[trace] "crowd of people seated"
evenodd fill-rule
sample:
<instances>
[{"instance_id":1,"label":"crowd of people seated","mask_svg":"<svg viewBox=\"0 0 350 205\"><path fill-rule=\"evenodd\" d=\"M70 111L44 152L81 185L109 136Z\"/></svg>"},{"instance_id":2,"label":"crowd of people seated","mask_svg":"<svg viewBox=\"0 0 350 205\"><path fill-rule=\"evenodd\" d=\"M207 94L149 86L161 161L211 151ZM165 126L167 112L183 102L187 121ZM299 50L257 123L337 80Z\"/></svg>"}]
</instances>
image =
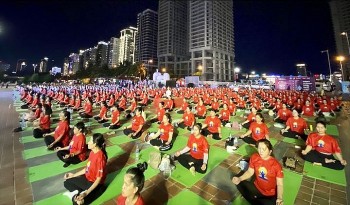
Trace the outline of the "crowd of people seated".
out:
<instances>
[{"instance_id":1,"label":"crowd of people seated","mask_svg":"<svg viewBox=\"0 0 350 205\"><path fill-rule=\"evenodd\" d=\"M240 122L240 127L247 130L238 136L244 142L257 148L257 153L250 156L248 171L235 176L232 180L244 197L252 204L283 204L283 177L282 166L273 156L273 148L270 141L271 137L268 126L265 124L263 112L270 111L274 122L281 125L280 134L284 137L301 139L306 143L301 153L305 160L326 168L340 170L348 163L343 159L338 142L333 136L326 134L326 122L321 120L316 121L316 132L308 131L309 125L304 118L313 118L324 119L329 116L336 116L341 109L341 102L336 98L300 91L277 91L258 89L247 89L243 88L236 91L230 88L209 88L205 87L193 88L153 88L141 83L127 87L116 85L75 85L53 84L18 87L20 98L23 102L22 109L29 109L23 120L33 123L33 138L43 138L48 150L56 151L58 157L63 163L64 167L88 160L87 167L75 173L67 173L64 177L64 185L68 191L66 195L70 197L75 204L88 204L102 194L105 189L104 182L107 174L106 165L108 159L106 151L105 137L99 133L93 134L90 141L86 143L86 120L95 120L111 130L108 135L115 134L115 129L122 128L122 133L132 139L142 139L161 152L171 150L175 159L192 174L205 174L210 160L208 139L223 140L223 126L231 126L238 111L246 111L247 115L244 120ZM129 169L124 178L122 194L117 199L117 204L144 204L143 199L140 195L145 179L143 172L147 169L147 163L142 163L137 166ZM191 132L185 147L180 150L172 150L176 139L177 129L185 129ZM54 130L49 129L53 122L51 113L60 109L59 116L59 122ZM149 109L152 102L156 108L150 119L146 118L145 109ZM158 130L152 134L147 130L145 124L157 124ZM78 113L80 122L71 125L72 113ZM179 119L172 119L172 113L183 114ZM174 104L174 98L181 98L180 105ZM247 181L251 176L255 176L254 182ZM122 123L121 116L127 120Z\"/></svg>"}]
</instances>

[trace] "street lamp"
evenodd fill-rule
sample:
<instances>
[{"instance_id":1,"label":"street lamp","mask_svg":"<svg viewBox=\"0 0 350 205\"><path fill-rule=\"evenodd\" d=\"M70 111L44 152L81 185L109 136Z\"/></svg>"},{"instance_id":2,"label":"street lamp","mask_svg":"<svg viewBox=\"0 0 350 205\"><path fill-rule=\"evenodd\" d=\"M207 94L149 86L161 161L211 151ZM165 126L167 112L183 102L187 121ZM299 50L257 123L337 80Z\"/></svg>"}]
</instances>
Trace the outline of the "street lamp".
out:
<instances>
[{"instance_id":1,"label":"street lamp","mask_svg":"<svg viewBox=\"0 0 350 205\"><path fill-rule=\"evenodd\" d=\"M337 56L336 58L337 62L338 60L340 64L340 68L342 76L342 80L344 81L344 74L343 70L342 63L345 59L345 57L343 56Z\"/></svg>"},{"instance_id":2,"label":"street lamp","mask_svg":"<svg viewBox=\"0 0 350 205\"><path fill-rule=\"evenodd\" d=\"M33 73L35 73L35 70L37 66L37 64L32 64L33 68Z\"/></svg>"},{"instance_id":3,"label":"street lamp","mask_svg":"<svg viewBox=\"0 0 350 205\"><path fill-rule=\"evenodd\" d=\"M237 79L237 76L236 75L240 72L240 68L239 67L235 67L234 70L234 81L238 80Z\"/></svg>"},{"instance_id":4,"label":"street lamp","mask_svg":"<svg viewBox=\"0 0 350 205\"><path fill-rule=\"evenodd\" d=\"M328 63L330 78L330 82L332 82L332 77L331 68L329 54L329 50L328 49L326 50L321 51L321 53L325 53L326 52L327 53Z\"/></svg>"},{"instance_id":5,"label":"street lamp","mask_svg":"<svg viewBox=\"0 0 350 205\"><path fill-rule=\"evenodd\" d=\"M350 46L349 42L348 33L346 32L342 32L341 35L345 36L347 41L348 51L349 56L350 54Z\"/></svg>"},{"instance_id":6,"label":"street lamp","mask_svg":"<svg viewBox=\"0 0 350 205\"><path fill-rule=\"evenodd\" d=\"M163 74L164 73L166 72L166 68L164 66L162 69Z\"/></svg>"},{"instance_id":7,"label":"street lamp","mask_svg":"<svg viewBox=\"0 0 350 205\"><path fill-rule=\"evenodd\" d=\"M255 71L251 71L251 74L254 75L255 75Z\"/></svg>"}]
</instances>

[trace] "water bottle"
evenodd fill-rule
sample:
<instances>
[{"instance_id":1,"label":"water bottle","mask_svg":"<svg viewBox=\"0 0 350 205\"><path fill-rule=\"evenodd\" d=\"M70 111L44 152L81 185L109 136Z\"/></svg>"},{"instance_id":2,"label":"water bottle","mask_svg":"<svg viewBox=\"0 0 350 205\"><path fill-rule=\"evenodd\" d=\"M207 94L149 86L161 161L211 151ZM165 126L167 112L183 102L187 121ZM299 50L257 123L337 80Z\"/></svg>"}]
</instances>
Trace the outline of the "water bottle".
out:
<instances>
[{"instance_id":1,"label":"water bottle","mask_svg":"<svg viewBox=\"0 0 350 205\"><path fill-rule=\"evenodd\" d=\"M234 141L234 143L233 143L235 147L238 147L238 138L239 137L235 136Z\"/></svg>"},{"instance_id":2,"label":"water bottle","mask_svg":"<svg viewBox=\"0 0 350 205\"><path fill-rule=\"evenodd\" d=\"M312 133L313 129L313 126L311 124L310 126L310 130Z\"/></svg>"},{"instance_id":3,"label":"water bottle","mask_svg":"<svg viewBox=\"0 0 350 205\"><path fill-rule=\"evenodd\" d=\"M139 160L140 154L139 144L137 142L136 147L135 153L136 157L136 162L140 161Z\"/></svg>"},{"instance_id":4,"label":"water bottle","mask_svg":"<svg viewBox=\"0 0 350 205\"><path fill-rule=\"evenodd\" d=\"M26 125L25 121L24 117L25 119L25 113L23 113L21 118L21 122L20 125L22 129L23 130L24 130Z\"/></svg>"},{"instance_id":5,"label":"water bottle","mask_svg":"<svg viewBox=\"0 0 350 205\"><path fill-rule=\"evenodd\" d=\"M229 142L232 138L232 135L230 131L229 138Z\"/></svg>"}]
</instances>

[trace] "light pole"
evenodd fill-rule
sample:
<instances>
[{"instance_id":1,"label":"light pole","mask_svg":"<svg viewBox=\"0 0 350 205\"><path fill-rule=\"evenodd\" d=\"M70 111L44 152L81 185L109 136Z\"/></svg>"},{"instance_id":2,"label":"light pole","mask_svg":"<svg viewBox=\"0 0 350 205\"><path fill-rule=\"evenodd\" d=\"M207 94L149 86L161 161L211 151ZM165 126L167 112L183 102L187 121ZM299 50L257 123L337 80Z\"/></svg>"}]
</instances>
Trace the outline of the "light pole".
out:
<instances>
[{"instance_id":1,"label":"light pole","mask_svg":"<svg viewBox=\"0 0 350 205\"><path fill-rule=\"evenodd\" d=\"M348 33L346 32L342 32L341 35L345 36L347 41L348 51L349 56L350 54L350 46L349 42Z\"/></svg>"},{"instance_id":2,"label":"light pole","mask_svg":"<svg viewBox=\"0 0 350 205\"><path fill-rule=\"evenodd\" d=\"M325 53L326 51L328 60L329 71L330 77L330 82L332 82L332 77L330 76L332 76L331 72L331 68L329 54L329 50L328 49L326 50L321 51L321 53Z\"/></svg>"},{"instance_id":3,"label":"light pole","mask_svg":"<svg viewBox=\"0 0 350 205\"><path fill-rule=\"evenodd\" d=\"M240 68L239 67L235 67L234 70L234 81L238 80L237 79L237 76L236 75L240 72Z\"/></svg>"},{"instance_id":4,"label":"light pole","mask_svg":"<svg viewBox=\"0 0 350 205\"><path fill-rule=\"evenodd\" d=\"M35 70L37 66L37 64L32 64L33 68L33 73L35 73Z\"/></svg>"},{"instance_id":5,"label":"light pole","mask_svg":"<svg viewBox=\"0 0 350 205\"><path fill-rule=\"evenodd\" d=\"M337 62L338 60L340 64L340 68L342 76L342 81L344 81L344 74L342 65L342 61L346 60L345 59L345 57L343 56L337 56L336 58Z\"/></svg>"}]
</instances>

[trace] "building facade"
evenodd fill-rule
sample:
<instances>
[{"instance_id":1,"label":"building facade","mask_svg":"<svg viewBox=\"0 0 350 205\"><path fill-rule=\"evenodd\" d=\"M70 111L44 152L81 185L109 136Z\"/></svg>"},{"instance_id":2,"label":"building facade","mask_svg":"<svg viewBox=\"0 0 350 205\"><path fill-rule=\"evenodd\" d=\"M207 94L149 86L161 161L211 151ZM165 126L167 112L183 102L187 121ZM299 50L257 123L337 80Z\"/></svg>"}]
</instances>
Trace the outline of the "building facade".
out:
<instances>
[{"instance_id":1,"label":"building facade","mask_svg":"<svg viewBox=\"0 0 350 205\"><path fill-rule=\"evenodd\" d=\"M178 77L182 77L190 75L190 56L188 44L188 1L162 0L159 1L158 16L158 43L157 47L158 63L158 68Z\"/></svg>"},{"instance_id":2,"label":"building facade","mask_svg":"<svg viewBox=\"0 0 350 205\"><path fill-rule=\"evenodd\" d=\"M206 81L232 81L234 78L234 43L233 4L233 0L223 1L207 0L203 1L197 0L186 1L164 0L159 0L158 33L158 51L159 69L166 68L169 73L182 77L188 75L199 75L201 80Z\"/></svg>"},{"instance_id":3,"label":"building facade","mask_svg":"<svg viewBox=\"0 0 350 205\"><path fill-rule=\"evenodd\" d=\"M106 66L108 63L108 43L107 43L103 41L99 41L97 45L96 52L95 65L99 67Z\"/></svg>"},{"instance_id":4,"label":"building facade","mask_svg":"<svg viewBox=\"0 0 350 205\"><path fill-rule=\"evenodd\" d=\"M112 37L109 43L109 51L108 64L109 68L117 68L119 64L119 53L120 39L115 37Z\"/></svg>"},{"instance_id":5,"label":"building facade","mask_svg":"<svg viewBox=\"0 0 350 205\"><path fill-rule=\"evenodd\" d=\"M158 65L157 54L157 44L158 22L158 13L150 9L146 9L146 10L138 14L137 19L137 25L136 46L135 55L136 61L145 64L150 73L154 72Z\"/></svg>"},{"instance_id":6,"label":"building facade","mask_svg":"<svg viewBox=\"0 0 350 205\"><path fill-rule=\"evenodd\" d=\"M123 63L124 61L128 61L132 63L135 63L135 46L136 38L137 28L129 26L131 27L124 29L120 31L120 36L119 53L118 62Z\"/></svg>"},{"instance_id":7,"label":"building facade","mask_svg":"<svg viewBox=\"0 0 350 205\"><path fill-rule=\"evenodd\" d=\"M337 51L337 55L341 55L345 57L345 61L341 63L343 63L344 74L344 78L345 80L349 80L350 74L350 50L349 46L350 28L350 1L346 0L333 0L331 1L330 2L330 6L332 18L336 47Z\"/></svg>"}]
</instances>

